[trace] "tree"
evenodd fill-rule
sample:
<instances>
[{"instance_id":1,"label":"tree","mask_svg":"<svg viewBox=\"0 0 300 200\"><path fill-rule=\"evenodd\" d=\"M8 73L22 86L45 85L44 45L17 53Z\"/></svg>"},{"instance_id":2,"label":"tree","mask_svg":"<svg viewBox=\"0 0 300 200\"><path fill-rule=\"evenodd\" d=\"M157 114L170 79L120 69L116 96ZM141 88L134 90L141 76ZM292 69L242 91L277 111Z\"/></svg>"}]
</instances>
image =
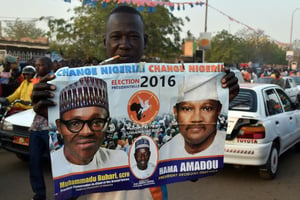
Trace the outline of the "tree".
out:
<instances>
[{"instance_id":1,"label":"tree","mask_svg":"<svg viewBox=\"0 0 300 200\"><path fill-rule=\"evenodd\" d=\"M103 40L105 29L105 24L107 17L112 9L116 6L111 2L104 10L99 2L96 7L86 6L78 7L74 9L74 17L69 20L59 19L50 19L48 23L49 29L48 35L51 39L55 38L56 45L55 46L60 48L68 58L78 58L85 59L89 57L95 57L101 60L107 56L104 51ZM170 58L174 58L181 54L181 43L180 36L181 26L183 26L183 21L181 18L177 18L165 8L161 6L157 6L155 12L151 13L146 11L141 13L144 19L146 27L146 31L149 36L148 46L145 52L146 57L160 57L162 60Z\"/></svg>"},{"instance_id":2,"label":"tree","mask_svg":"<svg viewBox=\"0 0 300 200\"><path fill-rule=\"evenodd\" d=\"M32 39L36 39L44 36L46 32L39 28L36 28L35 22L24 22L18 19L17 19L13 22L7 22L7 27L3 28L3 30L6 36L9 37L16 39L19 39L27 37Z\"/></svg>"},{"instance_id":3,"label":"tree","mask_svg":"<svg viewBox=\"0 0 300 200\"><path fill-rule=\"evenodd\" d=\"M245 54L243 51L244 47L244 43L243 39L239 38L238 37L231 34L227 31L225 29L212 38L211 43L212 48L206 51L206 61L211 62L215 62L234 63L238 63L242 62L243 58L244 58Z\"/></svg>"},{"instance_id":4,"label":"tree","mask_svg":"<svg viewBox=\"0 0 300 200\"><path fill-rule=\"evenodd\" d=\"M242 63L250 61L254 63L265 64L286 64L285 53L284 49L280 48L275 42L270 40L268 36L264 35L263 31L252 32L245 30L239 32L235 35L229 34L229 31L223 30L216 35L212 38L211 43L212 48L206 51L206 61L211 62L222 62L230 64Z\"/></svg>"}]
</instances>

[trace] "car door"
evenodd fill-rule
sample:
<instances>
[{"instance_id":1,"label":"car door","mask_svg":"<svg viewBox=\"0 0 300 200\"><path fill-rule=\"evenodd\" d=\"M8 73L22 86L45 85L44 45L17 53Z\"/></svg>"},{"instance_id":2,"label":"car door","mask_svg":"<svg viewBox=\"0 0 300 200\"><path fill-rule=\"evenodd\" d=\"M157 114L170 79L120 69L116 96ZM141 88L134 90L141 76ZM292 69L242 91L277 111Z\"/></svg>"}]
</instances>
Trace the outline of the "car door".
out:
<instances>
[{"instance_id":1,"label":"car door","mask_svg":"<svg viewBox=\"0 0 300 200\"><path fill-rule=\"evenodd\" d=\"M264 90L265 101L266 101L265 105L267 106L266 111L267 119L270 120L272 131L267 132L273 135L269 136L270 138L275 139L275 137L279 136L281 141L281 149L285 149L288 145L289 141L288 142L289 138L290 132L289 134L290 128L289 130L285 129L287 128L288 121L288 117L284 111L282 104L277 93L274 88L270 89L269 87L268 89Z\"/></svg>"},{"instance_id":2,"label":"car door","mask_svg":"<svg viewBox=\"0 0 300 200\"><path fill-rule=\"evenodd\" d=\"M276 91L282 104L282 105L284 112L284 118L286 118L286 124L285 128L288 135L286 147L288 147L292 145L300 136L300 127L297 126L297 118L299 118L299 111L294 108L291 101L288 97L286 93L280 89L277 88Z\"/></svg>"},{"instance_id":3,"label":"car door","mask_svg":"<svg viewBox=\"0 0 300 200\"><path fill-rule=\"evenodd\" d=\"M289 96L293 103L294 102L295 102L298 92L298 90L295 83L294 82L292 78L288 77L284 79L285 81L285 91L288 96Z\"/></svg>"}]
</instances>

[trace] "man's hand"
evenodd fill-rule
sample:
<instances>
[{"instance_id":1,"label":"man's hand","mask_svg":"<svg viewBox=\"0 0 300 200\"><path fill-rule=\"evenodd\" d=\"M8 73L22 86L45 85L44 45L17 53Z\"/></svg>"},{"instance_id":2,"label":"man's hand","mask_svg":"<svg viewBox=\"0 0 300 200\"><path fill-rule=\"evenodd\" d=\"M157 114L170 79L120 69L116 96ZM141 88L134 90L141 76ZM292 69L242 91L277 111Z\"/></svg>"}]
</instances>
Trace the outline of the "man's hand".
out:
<instances>
[{"instance_id":1,"label":"man's hand","mask_svg":"<svg viewBox=\"0 0 300 200\"><path fill-rule=\"evenodd\" d=\"M43 116L47 118L48 116L48 106L53 106L57 104L48 98L51 98L55 95L50 91L54 91L56 88L55 86L47 83L47 81L53 80L55 77L55 75L53 75L47 74L46 76L42 77L38 83L34 85L31 97L33 106L33 110L38 114Z\"/></svg>"},{"instance_id":2,"label":"man's hand","mask_svg":"<svg viewBox=\"0 0 300 200\"><path fill-rule=\"evenodd\" d=\"M239 88L240 88L238 83L238 79L235 75L234 72L230 72L230 69L225 68L225 71L226 75L222 78L221 83L222 81L222 87L224 88L228 87L229 89L229 101L230 101L235 97L237 96L239 92Z\"/></svg>"}]
</instances>

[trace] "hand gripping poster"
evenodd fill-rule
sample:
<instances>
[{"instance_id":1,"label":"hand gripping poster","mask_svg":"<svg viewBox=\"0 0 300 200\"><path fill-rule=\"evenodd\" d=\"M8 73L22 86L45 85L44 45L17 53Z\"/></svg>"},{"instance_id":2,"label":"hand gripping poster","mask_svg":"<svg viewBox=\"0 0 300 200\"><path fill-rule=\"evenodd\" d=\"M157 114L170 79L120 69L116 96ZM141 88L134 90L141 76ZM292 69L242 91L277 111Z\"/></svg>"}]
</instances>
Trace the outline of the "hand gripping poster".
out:
<instances>
[{"instance_id":1,"label":"hand gripping poster","mask_svg":"<svg viewBox=\"0 0 300 200\"><path fill-rule=\"evenodd\" d=\"M60 138L51 151L52 170L54 182L55 198L60 199L76 198L82 196L86 196L95 199L118 195L133 199L141 199L149 194L149 188L179 181L192 180L215 174L224 166L223 162L225 139L227 125L228 93L228 88L221 88L221 80L225 75L223 63L187 63L183 64L163 63L127 63L73 68L63 67L56 72L56 77L51 83L57 86L54 99L57 105L49 109L50 138Z\"/></svg>"}]
</instances>

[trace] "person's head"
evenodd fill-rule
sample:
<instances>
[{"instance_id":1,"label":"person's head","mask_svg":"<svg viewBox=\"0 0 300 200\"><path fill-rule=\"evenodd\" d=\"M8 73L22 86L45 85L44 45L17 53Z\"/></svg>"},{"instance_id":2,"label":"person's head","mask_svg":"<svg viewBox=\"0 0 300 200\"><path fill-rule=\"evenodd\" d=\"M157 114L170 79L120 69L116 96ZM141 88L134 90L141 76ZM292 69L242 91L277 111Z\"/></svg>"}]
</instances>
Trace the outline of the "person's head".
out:
<instances>
[{"instance_id":1,"label":"person's head","mask_svg":"<svg viewBox=\"0 0 300 200\"><path fill-rule=\"evenodd\" d=\"M36 72L37 76L40 77L44 76L49 73L51 72L53 65L53 64L50 58L45 56L46 57L42 57L36 60L35 64Z\"/></svg>"},{"instance_id":2,"label":"person's head","mask_svg":"<svg viewBox=\"0 0 300 200\"><path fill-rule=\"evenodd\" d=\"M59 64L57 60L54 60L52 64L53 64L52 67L52 71L55 72L59 69Z\"/></svg>"},{"instance_id":3,"label":"person's head","mask_svg":"<svg viewBox=\"0 0 300 200\"><path fill-rule=\"evenodd\" d=\"M22 70L22 74L25 80L30 81L34 76L36 72L36 70L33 66L29 65L25 66Z\"/></svg>"},{"instance_id":4,"label":"person's head","mask_svg":"<svg viewBox=\"0 0 300 200\"><path fill-rule=\"evenodd\" d=\"M110 57L117 55L121 57L113 62L117 63L122 63L139 62L142 56L147 43L147 36L145 33L145 27L143 19L141 15L135 8L128 6L119 6L112 11L109 15L107 19L106 27L106 31L104 40L104 44L106 49L107 56Z\"/></svg>"},{"instance_id":5,"label":"person's head","mask_svg":"<svg viewBox=\"0 0 300 200\"><path fill-rule=\"evenodd\" d=\"M200 152L207 148L213 141L217 131L217 123L218 117L221 111L222 106L219 100L217 92L216 83L216 79L207 77L196 78L190 77L187 81L182 83L179 90L180 92L179 97L176 104L173 109L174 114L177 121L180 132L184 138L186 151L191 154L195 153Z\"/></svg>"},{"instance_id":6,"label":"person's head","mask_svg":"<svg viewBox=\"0 0 300 200\"><path fill-rule=\"evenodd\" d=\"M280 73L279 70L275 69L277 70L274 70L274 74L276 78L279 78L280 77Z\"/></svg>"},{"instance_id":7,"label":"person's head","mask_svg":"<svg viewBox=\"0 0 300 200\"><path fill-rule=\"evenodd\" d=\"M149 140L145 138L140 138L142 139L138 139L135 143L135 151L134 156L137 163L137 165L138 169L142 170L146 170L148 166L148 162L150 158L151 153L150 148L150 144Z\"/></svg>"},{"instance_id":8,"label":"person's head","mask_svg":"<svg viewBox=\"0 0 300 200\"><path fill-rule=\"evenodd\" d=\"M128 138L128 144L131 145L133 141L133 139L132 135L129 135Z\"/></svg>"},{"instance_id":9,"label":"person's head","mask_svg":"<svg viewBox=\"0 0 300 200\"><path fill-rule=\"evenodd\" d=\"M9 72L7 71L14 70L18 70L18 58L14 56L8 55L6 55L4 59L4 71Z\"/></svg>"},{"instance_id":10,"label":"person's head","mask_svg":"<svg viewBox=\"0 0 300 200\"><path fill-rule=\"evenodd\" d=\"M80 165L88 164L92 160L94 155L103 143L110 119L109 118L109 109L108 102L107 85L105 81L101 79L92 77L84 77L67 86L60 92L59 101L59 105L60 119L55 120L59 134L62 134L64 142L64 153L67 159L72 163Z\"/></svg>"}]
</instances>

